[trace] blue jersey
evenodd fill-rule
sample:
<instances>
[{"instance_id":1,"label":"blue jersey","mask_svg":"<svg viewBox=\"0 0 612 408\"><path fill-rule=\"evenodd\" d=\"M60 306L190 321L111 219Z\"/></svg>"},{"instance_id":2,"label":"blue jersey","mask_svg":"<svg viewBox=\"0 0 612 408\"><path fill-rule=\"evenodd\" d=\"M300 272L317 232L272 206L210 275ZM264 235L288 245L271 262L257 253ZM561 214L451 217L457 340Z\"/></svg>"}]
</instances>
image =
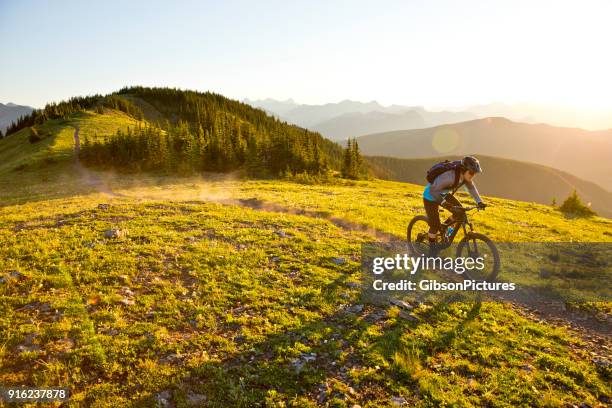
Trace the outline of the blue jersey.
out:
<instances>
[{"instance_id":1,"label":"blue jersey","mask_svg":"<svg viewBox=\"0 0 612 408\"><path fill-rule=\"evenodd\" d=\"M429 201L436 202L438 201L433 197L430 190L431 188L431 183L428 183L425 188L423 194L423 198ZM442 189L439 194L443 197L450 193L452 191L449 189Z\"/></svg>"}]
</instances>

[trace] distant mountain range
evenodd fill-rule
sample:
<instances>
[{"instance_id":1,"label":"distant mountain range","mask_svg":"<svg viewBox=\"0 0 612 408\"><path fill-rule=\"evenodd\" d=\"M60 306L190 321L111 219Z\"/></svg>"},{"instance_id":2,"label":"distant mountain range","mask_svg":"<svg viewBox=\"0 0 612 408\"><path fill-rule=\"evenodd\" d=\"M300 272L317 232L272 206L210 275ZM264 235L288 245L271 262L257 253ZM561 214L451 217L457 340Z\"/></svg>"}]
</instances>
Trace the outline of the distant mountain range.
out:
<instances>
[{"instance_id":1,"label":"distant mountain range","mask_svg":"<svg viewBox=\"0 0 612 408\"><path fill-rule=\"evenodd\" d=\"M321 105L312 105L298 104L291 99L284 101L278 101L273 99L253 100L245 99L244 102L252 106L260 108L288 122L319 132L325 137L336 141L378 132L405 129L416 129L478 118L473 113L444 111L440 112L430 112L419 106L406 106L396 105L384 106L375 101L367 102L361 102L346 100L340 102Z\"/></svg>"},{"instance_id":2,"label":"distant mountain range","mask_svg":"<svg viewBox=\"0 0 612 408\"><path fill-rule=\"evenodd\" d=\"M514 122L504 118L487 118L428 128L397 131L367 135L357 139L362 152L367 155L407 158L440 157L449 155L458 156L468 154L485 155L534 163L552 167L596 183L612 192L612 161L612 130L594 131L572 128L564 128L541 124L529 124Z\"/></svg>"},{"instance_id":3,"label":"distant mountain range","mask_svg":"<svg viewBox=\"0 0 612 408\"><path fill-rule=\"evenodd\" d=\"M291 99L280 101L272 99L256 100L245 99L244 102L262 109L288 122L319 132L324 136L332 140L343 140L349 137L357 137L372 133L387 132L397 130L418 129L488 117L504 117L514 121L534 124L539 123L547 123L559 126L580 127L590 129L612 129L612 111L593 112L589 114L568 109L543 107L535 105L524 104L510 105L499 103L472 106L462 109L428 110L420 106L406 106L398 105L384 106L375 101L369 102L344 101L319 105L310 105L300 104Z\"/></svg>"},{"instance_id":4,"label":"distant mountain range","mask_svg":"<svg viewBox=\"0 0 612 408\"><path fill-rule=\"evenodd\" d=\"M477 177L476 183L481 194L491 196L544 204L551 204L552 200L556 199L558 206L575 189L583 201L590 203L593 209L600 215L612 218L612 193L607 191L595 184L581 179L565 172L549 167L531 163L480 155L479 159L484 169L484 173ZM437 158L415 159L403 159L390 157L366 156L368 161L375 176L385 179L424 185L426 172L435 162L446 159L451 160L457 160L458 156L448 156Z\"/></svg>"},{"instance_id":5,"label":"distant mountain range","mask_svg":"<svg viewBox=\"0 0 612 408\"><path fill-rule=\"evenodd\" d=\"M12 122L17 120L21 116L30 114L34 108L27 106L17 105L13 103L9 103L5 104L0 103L0 131L5 132L6 128L11 125Z\"/></svg>"}]
</instances>

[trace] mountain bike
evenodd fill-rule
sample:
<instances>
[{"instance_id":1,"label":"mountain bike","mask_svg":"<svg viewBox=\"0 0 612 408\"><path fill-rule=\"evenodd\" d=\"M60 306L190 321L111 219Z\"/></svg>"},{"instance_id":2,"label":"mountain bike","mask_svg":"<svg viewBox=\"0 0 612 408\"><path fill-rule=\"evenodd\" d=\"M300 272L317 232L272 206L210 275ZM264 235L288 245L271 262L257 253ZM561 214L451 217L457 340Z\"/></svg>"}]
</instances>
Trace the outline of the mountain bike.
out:
<instances>
[{"instance_id":1,"label":"mountain bike","mask_svg":"<svg viewBox=\"0 0 612 408\"><path fill-rule=\"evenodd\" d=\"M455 257L476 258L483 257L485 266L482 270L475 268L464 273L469 279L484 280L491 282L495 280L500 268L500 259L498 250L490 238L483 234L474 232L473 225L468 218L468 212L475 210L481 210L478 206L466 207L456 206L451 209L463 213L460 221L449 224L443 223L441 229L438 233L434 248L438 252L451 247L459 231L463 231L463 238L458 242ZM426 255L432 255L428 235L429 228L428 217L424 215L418 215L411 220L407 228L407 239L410 249L415 256Z\"/></svg>"}]
</instances>

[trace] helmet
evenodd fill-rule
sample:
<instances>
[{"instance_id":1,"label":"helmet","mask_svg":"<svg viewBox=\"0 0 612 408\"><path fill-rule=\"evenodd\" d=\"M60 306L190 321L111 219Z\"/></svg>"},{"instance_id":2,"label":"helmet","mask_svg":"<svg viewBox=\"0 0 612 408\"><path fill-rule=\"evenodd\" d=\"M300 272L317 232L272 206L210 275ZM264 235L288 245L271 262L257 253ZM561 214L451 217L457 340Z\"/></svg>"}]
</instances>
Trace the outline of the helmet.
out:
<instances>
[{"instance_id":1,"label":"helmet","mask_svg":"<svg viewBox=\"0 0 612 408\"><path fill-rule=\"evenodd\" d=\"M463 168L474 173L482 173L482 169L478 160L478 159L472 156L467 156L462 159L461 164Z\"/></svg>"}]
</instances>

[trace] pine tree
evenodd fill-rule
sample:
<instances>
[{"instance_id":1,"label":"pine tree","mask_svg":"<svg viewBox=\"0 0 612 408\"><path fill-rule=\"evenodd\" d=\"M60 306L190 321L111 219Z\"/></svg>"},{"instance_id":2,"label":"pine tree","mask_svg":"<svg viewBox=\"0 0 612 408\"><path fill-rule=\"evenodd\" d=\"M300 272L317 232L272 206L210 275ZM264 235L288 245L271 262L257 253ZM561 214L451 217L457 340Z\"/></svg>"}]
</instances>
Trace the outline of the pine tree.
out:
<instances>
[{"instance_id":1,"label":"pine tree","mask_svg":"<svg viewBox=\"0 0 612 408\"><path fill-rule=\"evenodd\" d=\"M585 205L579 197L575 189L572 194L565 200L559 208L560 211L567 214L586 217L596 215L596 214L590 207L590 205Z\"/></svg>"},{"instance_id":2,"label":"pine tree","mask_svg":"<svg viewBox=\"0 0 612 408\"><path fill-rule=\"evenodd\" d=\"M355 179L361 178L362 173L363 159L360 152L358 144L356 140L357 139L353 139L352 163L353 167L353 175Z\"/></svg>"}]
</instances>

